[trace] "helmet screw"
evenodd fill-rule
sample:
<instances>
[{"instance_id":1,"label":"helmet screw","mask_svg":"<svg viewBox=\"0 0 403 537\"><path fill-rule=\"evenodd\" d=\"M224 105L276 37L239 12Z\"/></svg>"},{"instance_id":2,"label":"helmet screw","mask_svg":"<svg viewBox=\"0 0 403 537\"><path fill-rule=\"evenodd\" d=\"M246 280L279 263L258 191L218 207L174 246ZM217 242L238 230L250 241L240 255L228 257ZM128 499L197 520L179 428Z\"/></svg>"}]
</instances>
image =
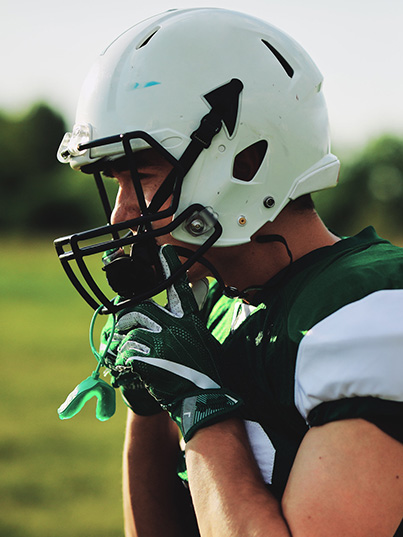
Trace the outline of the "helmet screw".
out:
<instances>
[{"instance_id":1,"label":"helmet screw","mask_svg":"<svg viewBox=\"0 0 403 537\"><path fill-rule=\"evenodd\" d=\"M195 219L191 221L188 227L189 232L192 234L196 235L200 235L204 230L205 224L203 220L199 218L195 218Z\"/></svg>"},{"instance_id":2,"label":"helmet screw","mask_svg":"<svg viewBox=\"0 0 403 537\"><path fill-rule=\"evenodd\" d=\"M275 203L275 201L273 197L269 196L263 200L263 204L266 208L270 209L270 208L274 207Z\"/></svg>"},{"instance_id":3,"label":"helmet screw","mask_svg":"<svg viewBox=\"0 0 403 537\"><path fill-rule=\"evenodd\" d=\"M247 220L245 216L242 215L238 217L238 225L243 226L245 226L247 222Z\"/></svg>"}]
</instances>

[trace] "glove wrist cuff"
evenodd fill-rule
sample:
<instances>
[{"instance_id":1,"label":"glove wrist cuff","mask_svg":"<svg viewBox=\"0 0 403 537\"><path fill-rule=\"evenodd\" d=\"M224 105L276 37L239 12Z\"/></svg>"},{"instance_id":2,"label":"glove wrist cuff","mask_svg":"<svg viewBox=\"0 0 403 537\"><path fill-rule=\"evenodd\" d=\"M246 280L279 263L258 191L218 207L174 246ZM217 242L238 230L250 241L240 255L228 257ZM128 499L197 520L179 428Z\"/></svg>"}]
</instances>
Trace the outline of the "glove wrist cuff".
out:
<instances>
[{"instance_id":1,"label":"glove wrist cuff","mask_svg":"<svg viewBox=\"0 0 403 537\"><path fill-rule=\"evenodd\" d=\"M202 393L198 393L189 396L179 402L173 403L167 408L172 418L178 425L182 433L185 442L189 441L195 432L199 429L213 424L224 419L230 414L235 414L239 407L243 406L243 401L237 396L229 391L219 390L207 390Z\"/></svg>"}]
</instances>

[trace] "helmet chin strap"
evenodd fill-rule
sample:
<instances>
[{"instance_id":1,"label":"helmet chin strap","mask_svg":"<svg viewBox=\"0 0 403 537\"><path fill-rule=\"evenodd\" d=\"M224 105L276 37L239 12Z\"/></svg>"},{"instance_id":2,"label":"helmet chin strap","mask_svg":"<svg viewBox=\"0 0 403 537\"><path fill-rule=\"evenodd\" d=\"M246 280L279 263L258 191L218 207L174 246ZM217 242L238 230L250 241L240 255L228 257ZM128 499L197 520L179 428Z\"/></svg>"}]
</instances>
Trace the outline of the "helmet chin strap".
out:
<instances>
[{"instance_id":1,"label":"helmet chin strap","mask_svg":"<svg viewBox=\"0 0 403 537\"><path fill-rule=\"evenodd\" d=\"M261 235L256 237L256 242L261 243L278 242L282 243L285 247L290 260L289 264L293 263L293 258L292 253L285 238L283 236L276 234L271 234L267 235Z\"/></svg>"},{"instance_id":2,"label":"helmet chin strap","mask_svg":"<svg viewBox=\"0 0 403 537\"><path fill-rule=\"evenodd\" d=\"M256 237L256 241L259 243L279 242L284 245L289 258L289 263L286 268L287 270L293 262L293 256L291 251L286 240L283 236L276 234L269 234L267 235L261 235ZM243 290L239 297L246 297L250 292L254 292L261 291L265 286L265 284L256 284L258 285L253 285Z\"/></svg>"}]
</instances>

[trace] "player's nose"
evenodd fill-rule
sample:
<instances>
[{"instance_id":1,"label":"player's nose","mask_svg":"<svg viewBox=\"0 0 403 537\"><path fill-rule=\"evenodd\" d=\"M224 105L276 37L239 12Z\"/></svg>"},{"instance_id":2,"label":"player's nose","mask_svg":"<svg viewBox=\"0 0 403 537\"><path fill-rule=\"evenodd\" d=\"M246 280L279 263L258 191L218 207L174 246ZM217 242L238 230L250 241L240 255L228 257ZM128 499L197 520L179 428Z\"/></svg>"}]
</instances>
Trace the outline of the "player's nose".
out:
<instances>
[{"instance_id":1,"label":"player's nose","mask_svg":"<svg viewBox=\"0 0 403 537\"><path fill-rule=\"evenodd\" d=\"M134 195L130 195L122 189L120 188L117 196L115 202L114 208L112 212L111 219L111 224L114 224L125 221L135 218L139 217L141 213L139 209L136 197Z\"/></svg>"}]
</instances>

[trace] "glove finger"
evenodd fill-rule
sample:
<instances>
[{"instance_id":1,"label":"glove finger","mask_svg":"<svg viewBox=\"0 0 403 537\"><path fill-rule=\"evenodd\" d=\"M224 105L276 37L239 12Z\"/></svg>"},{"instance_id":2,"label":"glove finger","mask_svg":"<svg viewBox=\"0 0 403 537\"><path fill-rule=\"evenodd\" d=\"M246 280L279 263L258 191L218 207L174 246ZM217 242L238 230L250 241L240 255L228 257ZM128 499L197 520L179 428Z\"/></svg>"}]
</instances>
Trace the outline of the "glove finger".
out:
<instances>
[{"instance_id":1,"label":"glove finger","mask_svg":"<svg viewBox=\"0 0 403 537\"><path fill-rule=\"evenodd\" d=\"M170 311L169 307L165 308L151 299L143 302L135 306L131 312L126 314L125 318L126 318L127 325L130 325L130 329L124 333L125 337L133 331L142 328L153 333L159 333L177 319L179 317Z\"/></svg>"},{"instance_id":2,"label":"glove finger","mask_svg":"<svg viewBox=\"0 0 403 537\"><path fill-rule=\"evenodd\" d=\"M153 302L145 302L137 306L137 311L133 312L139 323L138 327L128 332L117 350L119 365L124 365L127 358L133 355L136 343L142 343L146 347L139 347L140 355L152 356L168 360L172 363L183 364L197 371L202 371L215 380L220 378L215 362L210 356L210 352L216 352L219 344L207 331L200 319L196 316L190 320L191 332L180 324L184 321L176 320L170 312ZM210 346L206 347L204 338L210 336ZM189 354L189 344L192 349Z\"/></svg>"},{"instance_id":3,"label":"glove finger","mask_svg":"<svg viewBox=\"0 0 403 537\"><path fill-rule=\"evenodd\" d=\"M137 373L144 382L151 385L158 384L162 381L166 382L167 380L175 384L179 381L184 381L202 389L215 389L220 388L220 385L206 374L192 367L160 357L155 357L156 354L160 356L160 352L156 351L157 340L158 336L152 333L142 329L135 329L125 339L119 349L119 361L126 366L130 365L132 371Z\"/></svg>"},{"instance_id":4,"label":"glove finger","mask_svg":"<svg viewBox=\"0 0 403 537\"><path fill-rule=\"evenodd\" d=\"M190 287L186 273L184 273L167 290L168 304L169 309L174 316L180 318L187 314L189 314L197 311L198 307L193 293ZM181 263L172 245L164 245L160 251L160 259L166 277L168 277L181 267Z\"/></svg>"},{"instance_id":5,"label":"glove finger","mask_svg":"<svg viewBox=\"0 0 403 537\"><path fill-rule=\"evenodd\" d=\"M142 337L138 334L138 330L136 330L136 335L126 339L122 344L119 349L119 359L124 365L128 365L128 364L133 356L137 356L137 354L146 356L150 355L151 348L149 342L147 341L147 337ZM139 341L140 338L143 341Z\"/></svg>"},{"instance_id":6,"label":"glove finger","mask_svg":"<svg viewBox=\"0 0 403 537\"><path fill-rule=\"evenodd\" d=\"M176 363L160 358L156 358L143 355L137 355L129 357L126 363L130 363L132 370L135 370L146 383L153 385L152 378L154 375L156 377L165 375L173 378L173 382L180 380L184 380L203 390L222 388L215 381L205 374L182 364Z\"/></svg>"},{"instance_id":7,"label":"glove finger","mask_svg":"<svg viewBox=\"0 0 403 537\"><path fill-rule=\"evenodd\" d=\"M157 384L164 377L169 377L176 376L176 382L179 378L202 389L213 389L221 387L211 377L195 368L176 361L169 360L164 358L165 350L168 355L172 354L172 350L166 341L163 347L158 334L141 328L137 328L129 332L118 349L119 361L120 364L126 366L130 365L132 371L138 373L141 378L148 384Z\"/></svg>"},{"instance_id":8,"label":"glove finger","mask_svg":"<svg viewBox=\"0 0 403 537\"><path fill-rule=\"evenodd\" d=\"M150 332L159 333L162 329L159 319L161 310L164 311L159 305L151 301L146 301L138 305L131 311L125 315L125 330L115 335L114 338L123 340L129 333L138 328L144 328Z\"/></svg>"}]
</instances>

